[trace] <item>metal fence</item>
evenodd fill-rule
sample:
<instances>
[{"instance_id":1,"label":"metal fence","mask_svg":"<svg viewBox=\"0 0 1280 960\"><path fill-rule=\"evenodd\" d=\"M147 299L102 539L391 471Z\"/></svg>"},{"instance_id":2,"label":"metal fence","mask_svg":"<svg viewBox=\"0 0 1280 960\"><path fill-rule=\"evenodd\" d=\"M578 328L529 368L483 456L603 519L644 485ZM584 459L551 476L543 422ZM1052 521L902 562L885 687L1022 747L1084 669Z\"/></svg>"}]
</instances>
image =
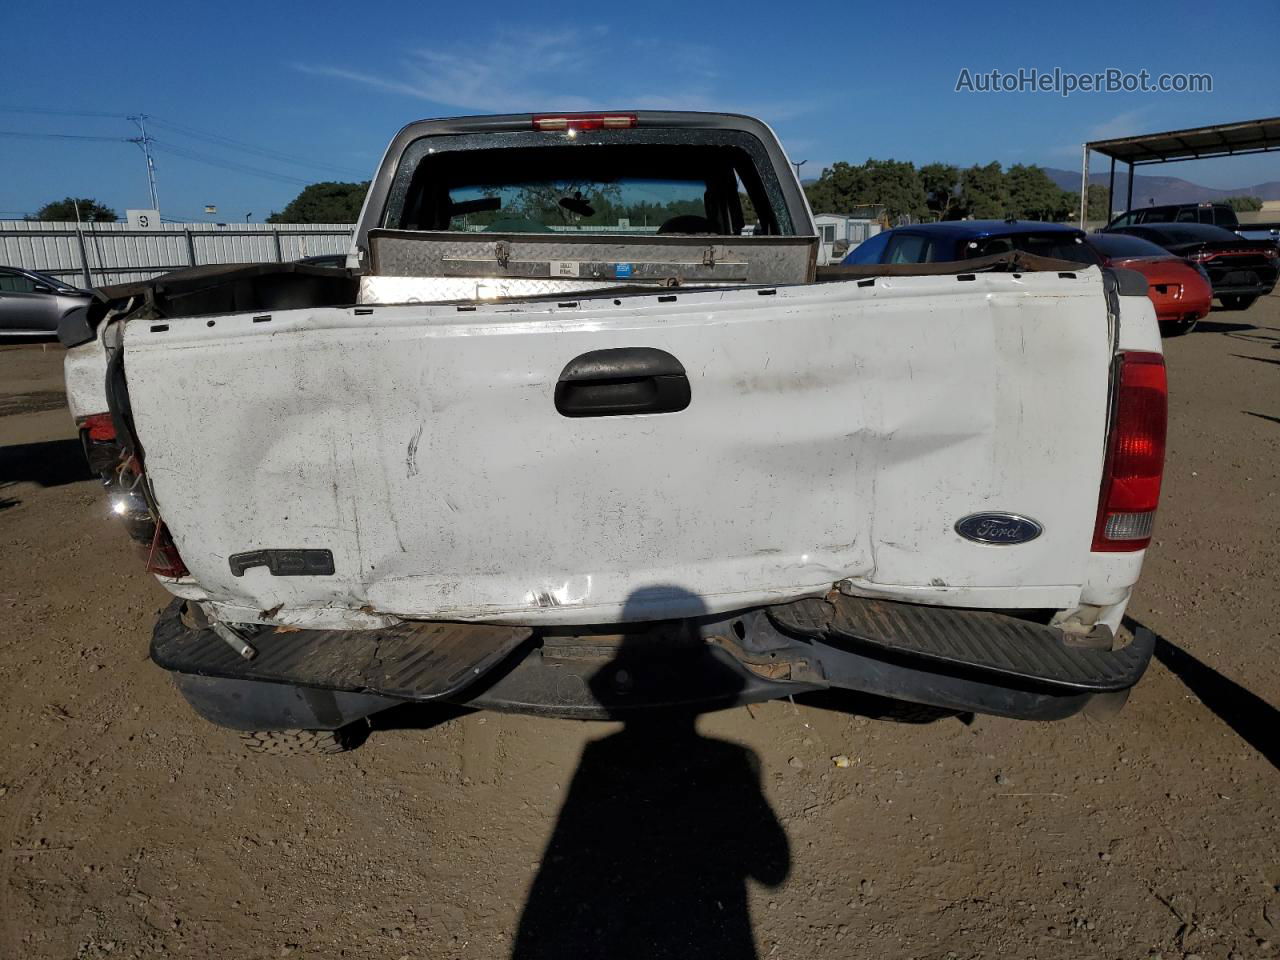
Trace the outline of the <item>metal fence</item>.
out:
<instances>
[{"instance_id":1,"label":"metal fence","mask_svg":"<svg viewBox=\"0 0 1280 960\"><path fill-rule=\"evenodd\" d=\"M131 229L127 223L78 224L74 222L10 221L0 221L0 264L36 270L77 285L100 286L153 277L177 269L199 265L246 262L283 262L321 254L344 253L352 243L352 224L252 224L166 223L155 229Z\"/></svg>"}]
</instances>

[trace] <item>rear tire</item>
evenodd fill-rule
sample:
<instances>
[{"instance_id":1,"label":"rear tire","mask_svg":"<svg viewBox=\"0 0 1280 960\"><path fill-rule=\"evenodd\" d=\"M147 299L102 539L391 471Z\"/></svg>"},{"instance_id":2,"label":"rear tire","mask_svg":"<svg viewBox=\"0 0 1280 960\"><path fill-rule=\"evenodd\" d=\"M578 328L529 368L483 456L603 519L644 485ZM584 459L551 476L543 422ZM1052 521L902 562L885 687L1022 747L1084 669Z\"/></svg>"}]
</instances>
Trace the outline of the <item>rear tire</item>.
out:
<instances>
[{"instance_id":1,"label":"rear tire","mask_svg":"<svg viewBox=\"0 0 1280 960\"><path fill-rule=\"evenodd\" d=\"M1219 298L1223 307L1228 310L1246 310L1254 303L1257 297L1252 295L1225 295Z\"/></svg>"},{"instance_id":2,"label":"rear tire","mask_svg":"<svg viewBox=\"0 0 1280 960\"><path fill-rule=\"evenodd\" d=\"M242 743L249 752L262 755L281 756L331 755L346 752L359 745L362 739L353 725L336 730L280 730L244 732L240 734Z\"/></svg>"}]
</instances>

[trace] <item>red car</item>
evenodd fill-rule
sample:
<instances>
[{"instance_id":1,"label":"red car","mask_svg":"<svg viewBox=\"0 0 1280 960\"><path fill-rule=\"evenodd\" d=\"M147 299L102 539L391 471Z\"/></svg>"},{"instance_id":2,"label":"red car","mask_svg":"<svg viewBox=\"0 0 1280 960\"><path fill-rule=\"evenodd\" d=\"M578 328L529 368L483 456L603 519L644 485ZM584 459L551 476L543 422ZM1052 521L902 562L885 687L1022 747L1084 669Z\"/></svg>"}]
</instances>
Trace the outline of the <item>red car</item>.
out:
<instances>
[{"instance_id":1,"label":"red car","mask_svg":"<svg viewBox=\"0 0 1280 960\"><path fill-rule=\"evenodd\" d=\"M1143 274L1148 280L1148 295L1154 306L1162 334L1171 336L1189 333L1200 319L1209 314L1213 293L1209 277L1203 268L1175 255L1151 242L1131 235L1108 233L1089 235L1087 242L1103 259L1104 265L1134 270Z\"/></svg>"}]
</instances>

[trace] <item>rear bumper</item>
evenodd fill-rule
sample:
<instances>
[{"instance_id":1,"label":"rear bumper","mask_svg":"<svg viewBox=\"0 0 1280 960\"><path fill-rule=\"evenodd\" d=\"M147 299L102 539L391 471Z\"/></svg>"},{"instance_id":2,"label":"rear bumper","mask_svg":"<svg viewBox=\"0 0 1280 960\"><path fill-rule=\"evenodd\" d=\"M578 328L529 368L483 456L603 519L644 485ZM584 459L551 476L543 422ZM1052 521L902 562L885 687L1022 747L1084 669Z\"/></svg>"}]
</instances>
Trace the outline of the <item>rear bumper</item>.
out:
<instances>
[{"instance_id":1,"label":"rear bumper","mask_svg":"<svg viewBox=\"0 0 1280 960\"><path fill-rule=\"evenodd\" d=\"M336 727L406 701L435 701L476 708L587 719L618 718L653 709L705 710L834 688L946 709L1039 720L1059 719L1079 712L1094 696L1127 690L1139 681L1152 655L1149 636L1112 651L1109 631L1101 627L1083 644L1073 644L1060 631L1003 615L831 595L726 617L635 626L622 633L539 636L525 629L464 624L412 624L385 631L295 631L252 638L259 656L245 661L212 631L185 628L176 602L162 615L153 635L152 660L175 673L179 688L201 715L225 726L258 729L295 726Z\"/></svg>"},{"instance_id":2,"label":"rear bumper","mask_svg":"<svg viewBox=\"0 0 1280 960\"><path fill-rule=\"evenodd\" d=\"M1214 287L1214 297L1220 297L1224 295L1235 295L1264 296L1270 294L1276 285L1272 282L1265 284L1245 284L1219 285Z\"/></svg>"},{"instance_id":3,"label":"rear bumper","mask_svg":"<svg viewBox=\"0 0 1280 960\"><path fill-rule=\"evenodd\" d=\"M1201 319L1208 315L1212 307L1212 294L1207 294L1202 297L1189 298L1185 300L1165 300L1156 304L1157 322L1162 325L1179 324Z\"/></svg>"},{"instance_id":4,"label":"rear bumper","mask_svg":"<svg viewBox=\"0 0 1280 960\"><path fill-rule=\"evenodd\" d=\"M1233 270L1222 268L1210 270L1212 293L1214 297L1225 295L1268 295L1277 283L1277 271L1275 267L1250 265Z\"/></svg>"}]
</instances>

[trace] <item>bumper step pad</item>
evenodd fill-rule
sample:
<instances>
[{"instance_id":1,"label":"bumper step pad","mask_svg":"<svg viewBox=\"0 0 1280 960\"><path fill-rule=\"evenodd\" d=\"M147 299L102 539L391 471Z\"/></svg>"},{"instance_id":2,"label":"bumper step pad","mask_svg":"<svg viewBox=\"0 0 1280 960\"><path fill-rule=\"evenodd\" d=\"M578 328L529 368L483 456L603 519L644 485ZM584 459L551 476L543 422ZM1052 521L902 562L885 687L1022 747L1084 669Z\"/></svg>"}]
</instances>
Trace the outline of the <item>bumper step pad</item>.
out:
<instances>
[{"instance_id":1,"label":"bumper step pad","mask_svg":"<svg viewBox=\"0 0 1280 960\"><path fill-rule=\"evenodd\" d=\"M496 666L532 635L530 628L439 622L406 622L387 629L362 631L301 630L283 632L270 629L251 638L258 655L246 661L210 629L190 630L180 621L181 600L164 611L152 634L151 659L160 667L183 674L292 684L339 691L368 691L392 697L419 700L437 699L455 694Z\"/></svg>"},{"instance_id":2,"label":"bumper step pad","mask_svg":"<svg viewBox=\"0 0 1280 960\"><path fill-rule=\"evenodd\" d=\"M1065 692L1098 693L1126 690L1139 681L1153 653L1153 639L1144 633L1123 648L1111 650L1111 633L1106 627L1097 627L1084 646L1070 643L1064 631L996 613L833 595L825 599L809 599L769 608L770 619L784 632L847 647L875 656L909 661L946 672L1002 680Z\"/></svg>"}]
</instances>

